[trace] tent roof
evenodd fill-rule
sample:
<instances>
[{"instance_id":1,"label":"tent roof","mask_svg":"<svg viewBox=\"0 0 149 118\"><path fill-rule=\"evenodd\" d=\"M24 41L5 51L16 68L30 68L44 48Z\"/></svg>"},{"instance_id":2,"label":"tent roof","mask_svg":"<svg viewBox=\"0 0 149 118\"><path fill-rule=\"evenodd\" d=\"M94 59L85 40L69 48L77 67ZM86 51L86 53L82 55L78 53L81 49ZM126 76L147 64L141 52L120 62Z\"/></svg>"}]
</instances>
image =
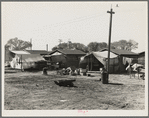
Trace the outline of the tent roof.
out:
<instances>
[{"instance_id":1,"label":"tent roof","mask_svg":"<svg viewBox=\"0 0 149 118\"><path fill-rule=\"evenodd\" d=\"M92 52L84 56L83 58L85 58L91 55L94 55L97 60L99 60L102 64L106 63L104 61L105 58L108 58L108 51L103 51L105 52ZM115 58L119 55L113 54L115 53L110 52L110 58Z\"/></svg>"},{"instance_id":2,"label":"tent roof","mask_svg":"<svg viewBox=\"0 0 149 118\"><path fill-rule=\"evenodd\" d=\"M61 50L58 49L50 53L50 55L56 52L59 52L66 55L85 55L87 53L82 52L84 51L76 50L69 50L71 49Z\"/></svg>"},{"instance_id":3,"label":"tent roof","mask_svg":"<svg viewBox=\"0 0 149 118\"><path fill-rule=\"evenodd\" d=\"M22 61L29 62L35 62L44 60L43 56L42 58L40 54L18 54L17 56L21 58L22 55Z\"/></svg>"},{"instance_id":4,"label":"tent roof","mask_svg":"<svg viewBox=\"0 0 149 118\"><path fill-rule=\"evenodd\" d=\"M103 51L105 52L93 52L94 55L97 55L104 58L108 58L108 51ZM111 52L110 53L110 58L114 58L118 56L117 55Z\"/></svg>"},{"instance_id":5,"label":"tent roof","mask_svg":"<svg viewBox=\"0 0 149 118\"><path fill-rule=\"evenodd\" d=\"M118 49L110 49L110 51L117 55L129 57L131 58L132 57L137 57L138 55L138 54L130 51ZM103 52L104 51L109 51L107 50L109 49L105 48L99 51Z\"/></svg>"}]
</instances>

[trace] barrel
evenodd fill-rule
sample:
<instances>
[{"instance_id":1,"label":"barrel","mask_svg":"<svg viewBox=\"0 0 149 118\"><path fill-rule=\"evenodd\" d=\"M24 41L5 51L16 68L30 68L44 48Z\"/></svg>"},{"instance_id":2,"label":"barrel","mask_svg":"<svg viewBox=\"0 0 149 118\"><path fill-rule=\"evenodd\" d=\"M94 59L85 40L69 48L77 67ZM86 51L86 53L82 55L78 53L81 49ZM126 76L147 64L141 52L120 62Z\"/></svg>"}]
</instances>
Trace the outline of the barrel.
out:
<instances>
[{"instance_id":1,"label":"barrel","mask_svg":"<svg viewBox=\"0 0 149 118\"><path fill-rule=\"evenodd\" d=\"M106 72L102 72L101 75L101 79L103 84L108 84L108 73Z\"/></svg>"}]
</instances>

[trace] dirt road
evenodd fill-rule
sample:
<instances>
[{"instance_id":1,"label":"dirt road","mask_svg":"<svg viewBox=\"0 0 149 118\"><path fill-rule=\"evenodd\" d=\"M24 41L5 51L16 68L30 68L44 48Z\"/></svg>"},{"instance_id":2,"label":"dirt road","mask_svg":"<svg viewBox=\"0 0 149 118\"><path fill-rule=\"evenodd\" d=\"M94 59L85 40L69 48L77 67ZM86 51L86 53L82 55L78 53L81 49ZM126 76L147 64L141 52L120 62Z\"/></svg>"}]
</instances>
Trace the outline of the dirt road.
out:
<instances>
[{"instance_id":1,"label":"dirt road","mask_svg":"<svg viewBox=\"0 0 149 118\"><path fill-rule=\"evenodd\" d=\"M109 77L109 84L103 84L99 79L101 74L95 73L91 73L92 77L82 76L66 76L57 75L55 71L49 71L47 76L43 75L41 71L39 72L23 72L9 73L5 73L5 82L4 95L5 93L4 100L4 109L9 110L35 110L33 109L40 110L81 110L83 109L88 110L123 110L121 109L128 110L141 110L145 109L145 81L137 78L132 78L130 79L128 75L111 74ZM59 80L64 80L67 79L75 79L74 86L70 87L61 86L57 85L54 81Z\"/></svg>"}]
</instances>

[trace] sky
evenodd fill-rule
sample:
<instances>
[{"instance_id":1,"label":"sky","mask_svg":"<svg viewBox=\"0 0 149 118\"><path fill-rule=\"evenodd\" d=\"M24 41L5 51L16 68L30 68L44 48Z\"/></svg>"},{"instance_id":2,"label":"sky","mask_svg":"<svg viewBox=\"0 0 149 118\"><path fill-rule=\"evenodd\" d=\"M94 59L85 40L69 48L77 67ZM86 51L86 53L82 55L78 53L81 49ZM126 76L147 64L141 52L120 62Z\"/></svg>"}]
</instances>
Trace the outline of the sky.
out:
<instances>
[{"instance_id":1,"label":"sky","mask_svg":"<svg viewBox=\"0 0 149 118\"><path fill-rule=\"evenodd\" d=\"M138 52L144 51L147 47L148 40L147 17L147 10L148 12L147 2L135 2L137 1L131 2L117 2L119 1L113 2L87 2L83 2L1 2L2 5L1 10L2 16L1 14L2 20L2 44L6 44L8 40L17 37L22 40L26 41L30 41L31 38L33 46L32 49L37 50L46 50L46 43L49 47L49 51L55 46L59 44L59 39L62 39L63 42L68 42L69 40L74 43L81 43L87 46L91 42L104 42L108 43L109 34L109 30L110 14L106 12L112 8L115 13L112 18L112 31L111 42L122 40L122 39L127 40L131 39L139 43L137 50L134 51ZM117 3L119 7L116 7Z\"/></svg>"}]
</instances>

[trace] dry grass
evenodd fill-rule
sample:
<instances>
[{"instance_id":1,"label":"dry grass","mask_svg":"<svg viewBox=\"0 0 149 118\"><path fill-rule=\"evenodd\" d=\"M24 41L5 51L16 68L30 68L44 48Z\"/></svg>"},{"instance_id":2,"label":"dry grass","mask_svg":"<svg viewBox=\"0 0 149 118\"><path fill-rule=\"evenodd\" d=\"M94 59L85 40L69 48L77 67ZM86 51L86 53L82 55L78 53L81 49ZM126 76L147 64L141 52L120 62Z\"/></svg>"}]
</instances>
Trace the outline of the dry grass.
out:
<instances>
[{"instance_id":1,"label":"dry grass","mask_svg":"<svg viewBox=\"0 0 149 118\"><path fill-rule=\"evenodd\" d=\"M47 76L43 75L41 71L39 72L28 72L6 73L5 76L5 86L4 91L5 95L4 98L5 102L4 105L4 109L9 110L35 110L33 109L40 110L71 110L75 109L79 110L83 109L90 110L96 109L97 110L105 110L109 109L114 110L122 110L120 109L129 110L127 109L136 110L140 110L145 109L145 80L138 80L137 77L130 79L128 75L112 75L111 73L109 80L109 84L103 84L99 80L101 74L95 73L90 73L95 77L79 76L65 76L57 75L55 71L49 71ZM54 81L59 79L63 80L68 79L76 79L73 87L69 87L59 86L54 83Z\"/></svg>"}]
</instances>

